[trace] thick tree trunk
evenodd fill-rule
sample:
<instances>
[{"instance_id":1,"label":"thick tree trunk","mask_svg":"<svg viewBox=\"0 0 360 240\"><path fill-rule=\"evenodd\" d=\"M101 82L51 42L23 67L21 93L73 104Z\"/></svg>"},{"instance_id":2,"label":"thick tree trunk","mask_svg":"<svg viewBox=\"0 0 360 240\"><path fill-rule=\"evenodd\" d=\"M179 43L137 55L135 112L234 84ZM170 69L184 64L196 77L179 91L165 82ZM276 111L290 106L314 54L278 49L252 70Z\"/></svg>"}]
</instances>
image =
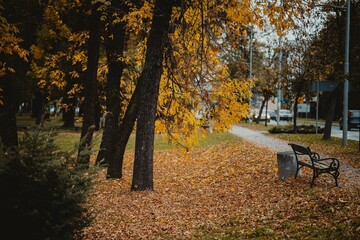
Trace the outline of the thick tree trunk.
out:
<instances>
[{"instance_id":1,"label":"thick tree trunk","mask_svg":"<svg viewBox=\"0 0 360 240\"><path fill-rule=\"evenodd\" d=\"M90 155L88 154L83 155L82 152L83 150L91 147L93 134L95 127L95 108L97 92L97 75L99 55L100 41L101 36L100 19L100 15L98 11L98 4L92 5L92 11L89 24L89 32L88 53L88 57L87 70L85 79L84 84L84 102L83 104L84 108L83 123L81 135L81 142L79 148L79 157L78 162L80 163L89 164Z\"/></svg>"},{"instance_id":2,"label":"thick tree trunk","mask_svg":"<svg viewBox=\"0 0 360 240\"><path fill-rule=\"evenodd\" d=\"M17 106L15 88L14 80L7 78L0 78L0 89L2 89L2 92L0 92L0 96L2 97L2 103L0 103L0 140L5 147L13 147L18 145L18 140L16 120L16 110Z\"/></svg>"},{"instance_id":3,"label":"thick tree trunk","mask_svg":"<svg viewBox=\"0 0 360 240\"><path fill-rule=\"evenodd\" d=\"M323 137L324 140L329 140L331 137L331 132L332 124L336 107L337 100L339 93L339 86L331 93L330 100L328 107L328 112L327 112L325 125Z\"/></svg>"},{"instance_id":4,"label":"thick tree trunk","mask_svg":"<svg viewBox=\"0 0 360 240\"><path fill-rule=\"evenodd\" d=\"M160 15L155 15L153 19L152 26L148 40L147 49L144 68L140 77L139 77L137 85L128 106L121 124L115 138L115 144L109 159L109 165L107 173L107 178L122 178L122 167L123 159L127 143L135 124L142 95L143 95L148 84L148 80L153 78L159 75L158 70L161 76L163 56L165 45L166 37L168 30L169 20L164 27L164 20L167 17Z\"/></svg>"},{"instance_id":5,"label":"thick tree trunk","mask_svg":"<svg viewBox=\"0 0 360 240\"><path fill-rule=\"evenodd\" d=\"M120 112L120 80L124 67L124 63L118 59L123 56L123 53L125 45L126 23L122 21L119 23L114 23L114 25L109 27L109 35L112 34L112 37L108 37L105 44L109 70L107 75L106 92L106 105L105 124L99 154L98 152L96 163L109 164L112 153L111 150L115 148L115 137L118 131L118 119ZM124 14L129 11L124 1L119 1L113 0L111 5L119 9L121 9Z\"/></svg>"},{"instance_id":6,"label":"thick tree trunk","mask_svg":"<svg viewBox=\"0 0 360 240\"><path fill-rule=\"evenodd\" d=\"M168 34L173 4L173 1L163 0L157 0L155 4L151 30L149 38L148 48L150 48L149 57L150 62L148 66L151 71L146 80L146 86L141 97L141 103L138 116L136 135L136 144L132 186L131 189L134 191L153 190L153 161L154 139L156 112L159 90L160 81L162 72L162 64L163 56ZM154 41L156 37L160 37L159 41Z\"/></svg>"},{"instance_id":7,"label":"thick tree trunk","mask_svg":"<svg viewBox=\"0 0 360 240\"><path fill-rule=\"evenodd\" d=\"M133 130L137 116L138 111L140 103L141 91L143 87L143 77L140 76L137 87L136 87L126 111L125 115L117 133L114 142L113 149L109 155L109 166L107 172L107 178L122 178L122 167L124 155L127 143L130 136Z\"/></svg>"}]
</instances>

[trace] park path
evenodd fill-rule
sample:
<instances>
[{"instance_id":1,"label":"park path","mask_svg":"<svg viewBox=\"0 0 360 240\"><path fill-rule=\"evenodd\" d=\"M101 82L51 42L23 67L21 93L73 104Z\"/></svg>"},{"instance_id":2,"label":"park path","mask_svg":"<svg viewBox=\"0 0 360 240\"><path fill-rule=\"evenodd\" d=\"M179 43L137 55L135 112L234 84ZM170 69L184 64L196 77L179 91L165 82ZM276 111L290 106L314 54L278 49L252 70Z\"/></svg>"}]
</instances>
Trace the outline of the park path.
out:
<instances>
[{"instance_id":1,"label":"park path","mask_svg":"<svg viewBox=\"0 0 360 240\"><path fill-rule=\"evenodd\" d=\"M234 125L229 132L235 135L248 141L256 143L261 146L267 147L274 150L278 152L287 151L292 151L291 147L289 146L287 142L282 141L265 135L260 131L250 130L250 129ZM360 183L360 169L352 167L341 162L340 158L340 169L346 174L342 176L354 183Z\"/></svg>"},{"instance_id":2,"label":"park path","mask_svg":"<svg viewBox=\"0 0 360 240\"><path fill-rule=\"evenodd\" d=\"M256 131L246 128L234 125L230 131L230 133L249 141L254 142L260 145L268 147L277 151L291 151L291 147L286 142L266 136L260 131Z\"/></svg>"}]
</instances>

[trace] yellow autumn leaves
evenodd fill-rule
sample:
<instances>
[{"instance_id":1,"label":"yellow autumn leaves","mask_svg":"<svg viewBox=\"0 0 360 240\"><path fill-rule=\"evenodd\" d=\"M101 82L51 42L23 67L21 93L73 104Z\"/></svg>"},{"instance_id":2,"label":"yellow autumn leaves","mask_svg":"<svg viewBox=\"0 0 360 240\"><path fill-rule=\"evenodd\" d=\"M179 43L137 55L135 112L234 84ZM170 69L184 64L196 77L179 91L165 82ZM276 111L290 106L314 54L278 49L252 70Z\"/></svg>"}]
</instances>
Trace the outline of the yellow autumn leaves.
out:
<instances>
[{"instance_id":1,"label":"yellow autumn leaves","mask_svg":"<svg viewBox=\"0 0 360 240\"><path fill-rule=\"evenodd\" d=\"M215 1L204 1L196 0L188 4L177 6L172 18L172 29L169 37L170 47L166 54L158 104L158 120L155 126L158 132L167 132L171 139L188 149L192 148L201 137L199 127L205 124L210 124L219 131L225 131L232 125L248 115L248 101L251 96L250 88L253 83L244 74L235 78L230 77L227 62L222 59L224 52L233 50L233 46L239 46L239 38L246 37L246 30L250 25L263 27L265 19L281 29L287 29L292 23L291 18L305 12L306 5L301 1L282 1L282 5L277 1L239 1L235 0ZM47 88L50 93L53 88L63 90L67 88L67 93L75 94L77 90L82 89L76 83L71 83L73 78L80 82L81 73L86 70L86 63L87 59L84 45L88 37L88 32L74 32L61 20L61 15L66 9L82 6L79 1L74 2L63 0L55 4L48 4L44 14L45 24L40 32L38 44L30 47L35 60L31 64L34 76L39 80L38 85L43 88ZM141 70L144 63L144 55L148 32L153 12L153 1L145 1L141 8L134 5L129 4L130 12L121 19L115 11L110 13L105 11L111 2L103 0L97 2L101 3L102 19L106 30L110 23L104 22L111 17L106 16L111 13L115 22L125 22L129 40L125 55L119 57L132 69L126 69L120 82L122 93L128 97L132 94L136 77ZM98 71L99 81L106 81L106 75L107 69L105 57L100 57L101 64ZM196 111L203 111L203 119L196 116ZM65 87L69 84L75 84L77 87ZM57 48L61 41L63 48Z\"/></svg>"},{"instance_id":2,"label":"yellow autumn leaves","mask_svg":"<svg viewBox=\"0 0 360 240\"><path fill-rule=\"evenodd\" d=\"M18 34L18 30L15 25L11 24L4 18L0 16L0 54L7 55L17 55L21 58L25 60L27 60L28 51L25 50L21 48L19 44L20 44L22 40L16 36ZM0 59L0 77L4 77L7 73L11 73L15 72L15 68L14 70L4 59ZM1 12L1 5L0 7L0 14Z\"/></svg>"}]
</instances>

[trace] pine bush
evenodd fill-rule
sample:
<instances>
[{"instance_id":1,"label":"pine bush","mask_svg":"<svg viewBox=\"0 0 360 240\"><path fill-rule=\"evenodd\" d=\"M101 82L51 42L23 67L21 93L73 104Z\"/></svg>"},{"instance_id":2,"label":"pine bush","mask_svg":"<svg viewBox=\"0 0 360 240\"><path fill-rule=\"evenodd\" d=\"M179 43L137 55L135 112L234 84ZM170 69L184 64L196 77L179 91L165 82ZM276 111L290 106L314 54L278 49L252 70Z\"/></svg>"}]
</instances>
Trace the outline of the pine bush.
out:
<instances>
[{"instance_id":1,"label":"pine bush","mask_svg":"<svg viewBox=\"0 0 360 240\"><path fill-rule=\"evenodd\" d=\"M17 148L7 149L1 147L0 156L0 239L66 239L81 239L81 230L90 224L92 217L87 201L87 194L92 186L93 171L87 166L80 166L75 163L76 156L75 152L62 152L54 143L56 135L54 131L44 129L39 126L25 133Z\"/></svg>"}]
</instances>

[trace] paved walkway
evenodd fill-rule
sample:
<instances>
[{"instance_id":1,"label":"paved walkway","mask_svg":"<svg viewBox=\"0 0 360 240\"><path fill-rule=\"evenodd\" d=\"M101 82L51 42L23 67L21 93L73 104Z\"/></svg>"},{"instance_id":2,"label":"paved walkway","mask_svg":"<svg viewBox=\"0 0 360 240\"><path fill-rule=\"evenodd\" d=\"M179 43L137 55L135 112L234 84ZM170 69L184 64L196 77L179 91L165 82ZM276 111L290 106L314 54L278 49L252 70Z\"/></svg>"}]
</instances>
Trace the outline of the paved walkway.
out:
<instances>
[{"instance_id":1,"label":"paved walkway","mask_svg":"<svg viewBox=\"0 0 360 240\"><path fill-rule=\"evenodd\" d=\"M246 128L234 125L230 131L230 133L231 133L237 136L252 142L254 142L260 145L269 147L277 151L291 151L291 148L286 142L269 137L264 135L262 132L258 131L251 130Z\"/></svg>"},{"instance_id":2,"label":"paved walkway","mask_svg":"<svg viewBox=\"0 0 360 240\"><path fill-rule=\"evenodd\" d=\"M262 132L258 131L251 130L246 128L234 125L230 131L230 133L231 133L248 141L250 141L258 144L262 146L268 147L278 152L283 151L292 151L291 147L287 145L289 144L288 143L274 138L269 137L263 134ZM340 161L340 169L341 169L346 173L345 178L351 179L353 181L360 183L360 169L354 168L341 162L341 159Z\"/></svg>"}]
</instances>

